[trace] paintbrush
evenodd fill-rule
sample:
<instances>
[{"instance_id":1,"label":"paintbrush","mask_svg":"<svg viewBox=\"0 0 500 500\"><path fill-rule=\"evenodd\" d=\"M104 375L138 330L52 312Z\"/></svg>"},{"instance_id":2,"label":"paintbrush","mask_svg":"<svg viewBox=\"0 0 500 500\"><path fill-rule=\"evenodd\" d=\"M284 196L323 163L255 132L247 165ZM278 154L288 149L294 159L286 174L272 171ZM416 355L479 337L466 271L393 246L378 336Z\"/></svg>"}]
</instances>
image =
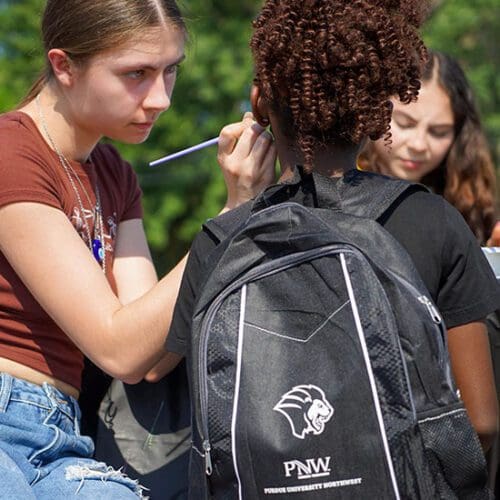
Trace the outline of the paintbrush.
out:
<instances>
[{"instance_id":1,"label":"paintbrush","mask_svg":"<svg viewBox=\"0 0 500 500\"><path fill-rule=\"evenodd\" d=\"M193 146L177 152L166 156L157 160L150 162L148 166L152 167L156 166L194 152L216 144L217 144L219 139L218 137L203 142Z\"/></svg>"}]
</instances>

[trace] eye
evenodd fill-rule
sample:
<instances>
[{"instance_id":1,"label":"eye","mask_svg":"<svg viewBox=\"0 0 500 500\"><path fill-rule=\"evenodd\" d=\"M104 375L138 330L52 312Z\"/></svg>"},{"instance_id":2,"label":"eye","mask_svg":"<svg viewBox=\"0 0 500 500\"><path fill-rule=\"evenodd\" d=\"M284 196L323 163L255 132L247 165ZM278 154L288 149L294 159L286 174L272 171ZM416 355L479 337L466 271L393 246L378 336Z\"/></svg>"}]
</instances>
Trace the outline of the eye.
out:
<instances>
[{"instance_id":1,"label":"eye","mask_svg":"<svg viewBox=\"0 0 500 500\"><path fill-rule=\"evenodd\" d=\"M142 79L145 75L145 71L143 70L132 70L134 71L127 72L126 75L128 77L134 79Z\"/></svg>"},{"instance_id":2,"label":"eye","mask_svg":"<svg viewBox=\"0 0 500 500\"><path fill-rule=\"evenodd\" d=\"M411 122L407 120L401 119L394 119L395 122L400 129L409 129L414 127L414 124Z\"/></svg>"},{"instance_id":3,"label":"eye","mask_svg":"<svg viewBox=\"0 0 500 500\"><path fill-rule=\"evenodd\" d=\"M451 128L447 128L445 129L431 129L431 135L438 139L442 139L451 137L453 134L453 129Z\"/></svg>"},{"instance_id":4,"label":"eye","mask_svg":"<svg viewBox=\"0 0 500 500\"><path fill-rule=\"evenodd\" d=\"M180 64L175 64L171 66L166 67L165 73L171 75L171 74L175 74L179 71L180 67Z\"/></svg>"},{"instance_id":5,"label":"eye","mask_svg":"<svg viewBox=\"0 0 500 500\"><path fill-rule=\"evenodd\" d=\"M393 122L397 125L398 128L403 129L410 129L415 127L417 123L411 116L398 110L393 112L392 118Z\"/></svg>"}]
</instances>

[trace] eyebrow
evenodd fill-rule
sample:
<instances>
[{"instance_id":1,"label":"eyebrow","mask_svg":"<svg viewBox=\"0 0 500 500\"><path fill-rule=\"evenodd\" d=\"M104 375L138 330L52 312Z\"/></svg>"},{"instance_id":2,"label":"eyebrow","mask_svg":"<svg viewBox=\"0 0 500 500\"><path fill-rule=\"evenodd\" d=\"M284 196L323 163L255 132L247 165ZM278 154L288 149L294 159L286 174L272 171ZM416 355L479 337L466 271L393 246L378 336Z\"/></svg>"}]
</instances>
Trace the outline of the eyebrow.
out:
<instances>
[{"instance_id":1,"label":"eyebrow","mask_svg":"<svg viewBox=\"0 0 500 500\"><path fill-rule=\"evenodd\" d=\"M406 118L412 121L416 121L410 114L405 112L401 110L394 110L393 112L393 116L397 115L401 115Z\"/></svg>"},{"instance_id":2,"label":"eyebrow","mask_svg":"<svg viewBox=\"0 0 500 500\"><path fill-rule=\"evenodd\" d=\"M394 110L393 115L395 115L399 114L408 119L412 122L416 122L418 121L409 114L402 110L397 109L399 110ZM439 123L437 124L432 124L432 128L449 127L453 128L455 124L451 123Z\"/></svg>"},{"instance_id":3,"label":"eyebrow","mask_svg":"<svg viewBox=\"0 0 500 500\"><path fill-rule=\"evenodd\" d=\"M184 54L182 54L178 59L168 66L177 65L181 63L186 59L186 55Z\"/></svg>"},{"instance_id":4,"label":"eyebrow","mask_svg":"<svg viewBox=\"0 0 500 500\"><path fill-rule=\"evenodd\" d=\"M143 65L139 66L131 65L129 66L145 70L149 70L154 71L158 70L158 66L150 65ZM181 64L186 58L185 54L181 55L178 59L167 65L167 67L170 67Z\"/></svg>"}]
</instances>

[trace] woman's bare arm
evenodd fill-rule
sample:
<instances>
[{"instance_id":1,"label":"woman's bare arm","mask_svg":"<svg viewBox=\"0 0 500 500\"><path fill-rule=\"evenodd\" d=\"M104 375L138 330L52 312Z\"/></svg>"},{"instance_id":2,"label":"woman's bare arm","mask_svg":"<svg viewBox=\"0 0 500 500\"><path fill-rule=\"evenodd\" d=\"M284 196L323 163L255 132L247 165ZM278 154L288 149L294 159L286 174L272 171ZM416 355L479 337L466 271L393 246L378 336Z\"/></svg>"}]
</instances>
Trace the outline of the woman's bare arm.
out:
<instances>
[{"instance_id":1,"label":"woman's bare arm","mask_svg":"<svg viewBox=\"0 0 500 500\"><path fill-rule=\"evenodd\" d=\"M120 227L121 234L118 238L118 258L116 272L119 296L113 292L100 267L63 212L55 208L38 203L18 202L0 208L0 249L21 279L47 313L86 355L107 373L126 382L133 383L139 381L164 355L163 347L170 324L172 312L185 263L185 258L155 285L149 254L145 249L143 236L137 241L137 234L142 233L142 225L132 221ZM227 209L238 205L269 183L269 171L274 170L275 153L269 137L263 136L263 128L253 127L253 121L248 118L229 132L222 133L220 149L228 166L222 164L223 172L229 172ZM134 270L129 274L125 272L126 260ZM236 135L236 141L226 140L228 134Z\"/></svg>"},{"instance_id":2,"label":"woman's bare arm","mask_svg":"<svg viewBox=\"0 0 500 500\"><path fill-rule=\"evenodd\" d=\"M448 344L453 374L469 416L485 452L490 448L498 431L498 411L497 396L491 358L488 336L485 324L481 322L475 322L449 329L448 336Z\"/></svg>"}]
</instances>

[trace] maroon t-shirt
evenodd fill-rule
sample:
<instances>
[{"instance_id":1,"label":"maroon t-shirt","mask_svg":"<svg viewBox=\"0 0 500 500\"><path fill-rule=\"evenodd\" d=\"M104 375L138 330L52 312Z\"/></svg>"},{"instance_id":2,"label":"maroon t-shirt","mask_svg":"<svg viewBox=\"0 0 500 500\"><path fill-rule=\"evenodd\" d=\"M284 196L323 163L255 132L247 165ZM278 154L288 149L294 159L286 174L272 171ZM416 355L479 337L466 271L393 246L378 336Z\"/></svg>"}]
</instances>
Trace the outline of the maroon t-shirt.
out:
<instances>
[{"instance_id":1,"label":"maroon t-shirt","mask_svg":"<svg viewBox=\"0 0 500 500\"><path fill-rule=\"evenodd\" d=\"M31 118L23 112L11 112L0 116L0 207L17 202L36 202L52 206L64 212L87 245L87 232L83 223L80 204L56 153L48 146ZM83 355L64 332L58 327L36 301L0 252L0 356L23 364L80 389L83 364ZM141 193L135 173L129 164L122 160L115 148L110 145L99 144L94 150L89 161L83 164L71 161L71 165L80 178L87 195L76 181L90 233L94 235L94 223L95 187L97 183L101 200L106 250L106 275L114 291L116 287L111 271L113 264L117 228L121 221L142 218ZM79 307L69 296L68 307ZM51 237L50 228L46 228L47 239Z\"/></svg>"}]
</instances>

